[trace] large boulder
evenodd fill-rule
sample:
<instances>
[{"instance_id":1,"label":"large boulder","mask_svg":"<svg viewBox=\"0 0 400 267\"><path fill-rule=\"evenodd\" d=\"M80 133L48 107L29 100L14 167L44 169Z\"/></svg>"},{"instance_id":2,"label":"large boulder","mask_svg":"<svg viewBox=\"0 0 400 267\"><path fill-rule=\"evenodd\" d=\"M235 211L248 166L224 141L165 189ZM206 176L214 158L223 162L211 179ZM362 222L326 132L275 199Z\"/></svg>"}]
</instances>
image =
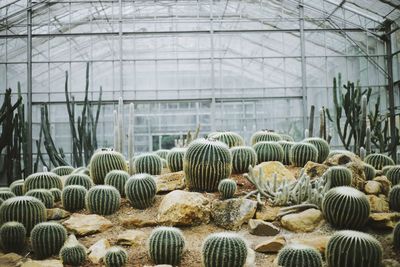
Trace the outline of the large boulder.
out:
<instances>
[{"instance_id":1,"label":"large boulder","mask_svg":"<svg viewBox=\"0 0 400 267\"><path fill-rule=\"evenodd\" d=\"M254 217L256 210L257 206L257 202L252 200L241 198L234 198L236 199L219 200L215 200L212 205L211 215L215 224L223 228L230 230L239 230L243 224L247 222Z\"/></svg>"},{"instance_id":2,"label":"large boulder","mask_svg":"<svg viewBox=\"0 0 400 267\"><path fill-rule=\"evenodd\" d=\"M125 230L125 231L117 235L117 242L120 246L121 245L133 246L131 245L139 246L143 244L141 243L144 243L147 237L147 236L143 231L139 230Z\"/></svg>"},{"instance_id":3,"label":"large boulder","mask_svg":"<svg viewBox=\"0 0 400 267\"><path fill-rule=\"evenodd\" d=\"M295 232L311 232L321 225L323 222L323 216L321 211L317 209L312 208L306 210L299 213L290 214L286 215L281 218L281 222L282 226L288 230Z\"/></svg>"},{"instance_id":4,"label":"large boulder","mask_svg":"<svg viewBox=\"0 0 400 267\"><path fill-rule=\"evenodd\" d=\"M277 206L273 206L265 205L266 206L262 206L261 209L256 212L256 219L258 219L266 221L275 221L278 215L281 208L282 207Z\"/></svg>"},{"instance_id":5,"label":"large boulder","mask_svg":"<svg viewBox=\"0 0 400 267\"><path fill-rule=\"evenodd\" d=\"M108 240L104 238L102 239L101 239L91 246L88 250L89 254L88 257L90 261L94 264L98 264L100 263L107 252L108 248L110 248L110 244Z\"/></svg>"},{"instance_id":6,"label":"large boulder","mask_svg":"<svg viewBox=\"0 0 400 267\"><path fill-rule=\"evenodd\" d=\"M255 246L255 251L261 253L276 253L286 245L286 241L285 237L280 235L281 236L277 236L272 239L265 241L263 241Z\"/></svg>"},{"instance_id":7,"label":"large boulder","mask_svg":"<svg viewBox=\"0 0 400 267\"><path fill-rule=\"evenodd\" d=\"M68 230L79 236L84 236L104 231L113 226L111 221L101 216L94 214L87 215L75 213L70 216L70 218L62 223Z\"/></svg>"},{"instance_id":8,"label":"large boulder","mask_svg":"<svg viewBox=\"0 0 400 267\"><path fill-rule=\"evenodd\" d=\"M248 223L249 227L249 233L253 235L262 236L273 236L277 235L280 231L280 229L276 226L269 222L266 222L262 220L258 219L250 219Z\"/></svg>"},{"instance_id":9,"label":"large boulder","mask_svg":"<svg viewBox=\"0 0 400 267\"><path fill-rule=\"evenodd\" d=\"M369 221L368 224L371 228L375 229L384 230L390 230L394 229L395 225L399 221L400 217L400 213L396 212L392 212L394 213L371 213L369 217Z\"/></svg>"},{"instance_id":10,"label":"large boulder","mask_svg":"<svg viewBox=\"0 0 400 267\"><path fill-rule=\"evenodd\" d=\"M367 195L367 198L370 204L371 212L388 212L389 210L389 203L385 200L385 196L383 195L379 195L382 197L380 197L373 195Z\"/></svg>"},{"instance_id":11,"label":"large boulder","mask_svg":"<svg viewBox=\"0 0 400 267\"><path fill-rule=\"evenodd\" d=\"M184 173L183 171L179 171L181 172L176 172L163 174L159 176L155 179L157 187L157 192L169 192L175 190L184 189L186 186L185 182Z\"/></svg>"},{"instance_id":12,"label":"large boulder","mask_svg":"<svg viewBox=\"0 0 400 267\"><path fill-rule=\"evenodd\" d=\"M287 169L281 162L277 161L270 161L268 162L263 162L258 165L257 164L254 168L255 173L257 176L261 168L263 170L263 174L262 181L272 181L273 177L273 174L276 174L278 183L280 183L285 179L289 182L296 180L294 174Z\"/></svg>"}]
</instances>

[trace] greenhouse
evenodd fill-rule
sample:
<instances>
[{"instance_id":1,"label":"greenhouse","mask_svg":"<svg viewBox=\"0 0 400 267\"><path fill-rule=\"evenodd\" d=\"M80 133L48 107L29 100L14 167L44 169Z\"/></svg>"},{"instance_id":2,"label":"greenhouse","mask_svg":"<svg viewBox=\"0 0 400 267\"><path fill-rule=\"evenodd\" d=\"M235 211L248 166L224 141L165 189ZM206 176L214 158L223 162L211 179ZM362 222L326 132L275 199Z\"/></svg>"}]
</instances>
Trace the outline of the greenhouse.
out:
<instances>
[{"instance_id":1,"label":"greenhouse","mask_svg":"<svg viewBox=\"0 0 400 267\"><path fill-rule=\"evenodd\" d=\"M400 266L400 0L0 0L0 266L136 266L241 267L245 266L322 267L357 267Z\"/></svg>"}]
</instances>

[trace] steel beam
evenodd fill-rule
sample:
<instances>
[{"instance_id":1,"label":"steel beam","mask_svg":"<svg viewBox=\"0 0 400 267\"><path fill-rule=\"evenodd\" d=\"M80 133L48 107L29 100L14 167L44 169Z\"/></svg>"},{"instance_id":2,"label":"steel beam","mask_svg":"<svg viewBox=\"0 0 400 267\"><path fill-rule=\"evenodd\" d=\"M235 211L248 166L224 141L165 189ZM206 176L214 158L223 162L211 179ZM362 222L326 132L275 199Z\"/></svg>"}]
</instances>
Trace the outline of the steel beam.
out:
<instances>
[{"instance_id":1,"label":"steel beam","mask_svg":"<svg viewBox=\"0 0 400 267\"><path fill-rule=\"evenodd\" d=\"M306 65L305 48L305 44L304 23L304 11L303 0L299 1L299 8L300 18L299 22L300 32L300 38L301 60L301 64L302 86L302 104L303 110L302 108L303 114L303 129L307 129L307 90Z\"/></svg>"},{"instance_id":2,"label":"steel beam","mask_svg":"<svg viewBox=\"0 0 400 267\"><path fill-rule=\"evenodd\" d=\"M28 125L27 140L27 160L28 158L27 166L25 166L25 176L32 173L33 168L32 167L33 160L32 155L32 145L33 141L32 132L32 13L31 4L32 6L31 0L28 0L27 3L27 103L27 121Z\"/></svg>"}]
</instances>

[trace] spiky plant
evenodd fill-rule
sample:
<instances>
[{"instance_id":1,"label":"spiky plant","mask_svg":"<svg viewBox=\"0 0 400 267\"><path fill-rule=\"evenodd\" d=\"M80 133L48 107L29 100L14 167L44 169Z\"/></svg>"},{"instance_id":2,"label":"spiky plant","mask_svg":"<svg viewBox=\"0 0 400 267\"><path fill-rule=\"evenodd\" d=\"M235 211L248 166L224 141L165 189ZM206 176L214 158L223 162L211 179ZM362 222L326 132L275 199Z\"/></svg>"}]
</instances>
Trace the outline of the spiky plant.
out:
<instances>
[{"instance_id":1,"label":"spiky plant","mask_svg":"<svg viewBox=\"0 0 400 267\"><path fill-rule=\"evenodd\" d=\"M63 176L71 174L71 173L76 169L71 166L61 166L57 167L51 170L51 172L52 172L60 176Z\"/></svg>"},{"instance_id":2,"label":"spiky plant","mask_svg":"<svg viewBox=\"0 0 400 267\"><path fill-rule=\"evenodd\" d=\"M224 143L228 145L229 149L230 148L238 146L243 146L244 144L244 139L238 134L234 132L230 132L229 131L225 132L218 132L212 135L211 138L215 139Z\"/></svg>"},{"instance_id":3,"label":"spiky plant","mask_svg":"<svg viewBox=\"0 0 400 267\"><path fill-rule=\"evenodd\" d=\"M394 161L389 157L385 155L377 153L373 154L370 154L365 157L364 161L368 164L372 165L375 169L380 170L382 170L383 167L391 165L395 165Z\"/></svg>"},{"instance_id":4,"label":"spiky plant","mask_svg":"<svg viewBox=\"0 0 400 267\"><path fill-rule=\"evenodd\" d=\"M125 185L126 181L130 178L130 176L127 171L113 170L108 173L105 178L105 184L108 185L115 187L119 192L121 196L121 197L125 197Z\"/></svg>"},{"instance_id":5,"label":"spiky plant","mask_svg":"<svg viewBox=\"0 0 400 267\"><path fill-rule=\"evenodd\" d=\"M7 252L18 252L22 250L23 250L26 245L26 230L23 224L18 222L12 221L11 222L7 222L3 224L0 228L0 239L1 247Z\"/></svg>"},{"instance_id":6,"label":"spiky plant","mask_svg":"<svg viewBox=\"0 0 400 267\"><path fill-rule=\"evenodd\" d=\"M282 139L282 137L278 134L274 132L266 131L258 131L254 133L251 138L251 144L254 145L259 142L266 141L270 141L274 142L281 141Z\"/></svg>"},{"instance_id":7,"label":"spiky plant","mask_svg":"<svg viewBox=\"0 0 400 267\"><path fill-rule=\"evenodd\" d=\"M86 207L85 206L85 199L87 192L86 188L82 186L78 185L68 185L70 186L66 186L62 192L62 197L61 195L62 203L64 209L70 212L73 212L81 210Z\"/></svg>"},{"instance_id":8,"label":"spiky plant","mask_svg":"<svg viewBox=\"0 0 400 267\"><path fill-rule=\"evenodd\" d=\"M117 189L111 186L105 185L98 185L93 187L87 192L85 200L86 207L90 213L102 215L110 215L114 213L119 209L120 203L120 195Z\"/></svg>"},{"instance_id":9,"label":"spiky plant","mask_svg":"<svg viewBox=\"0 0 400 267\"><path fill-rule=\"evenodd\" d=\"M89 168L87 167L78 167L80 168L76 168L71 174L71 175L74 174L83 174L89 176L90 174Z\"/></svg>"},{"instance_id":10,"label":"spiky plant","mask_svg":"<svg viewBox=\"0 0 400 267\"><path fill-rule=\"evenodd\" d=\"M28 176L25 181L24 184L24 191L25 193L33 189L46 189L57 188L61 190L62 188L62 182L60 178L57 174L50 172L38 172L40 173L35 173Z\"/></svg>"},{"instance_id":11,"label":"spiky plant","mask_svg":"<svg viewBox=\"0 0 400 267\"><path fill-rule=\"evenodd\" d=\"M10 188L11 192L12 192L17 196L23 196L24 194L24 180L21 179L21 180L14 181L14 182L10 184Z\"/></svg>"},{"instance_id":12,"label":"spiky plant","mask_svg":"<svg viewBox=\"0 0 400 267\"><path fill-rule=\"evenodd\" d=\"M218 191L220 192L222 199L228 199L233 197L237 189L237 185L235 181L231 179L227 178L222 180L221 180L218 187Z\"/></svg>"},{"instance_id":13,"label":"spiky plant","mask_svg":"<svg viewBox=\"0 0 400 267\"><path fill-rule=\"evenodd\" d=\"M2 200L6 200L8 199L16 196L13 192L9 191L2 190L4 191L0 191L0 198L4 199Z\"/></svg>"},{"instance_id":14,"label":"spiky plant","mask_svg":"<svg viewBox=\"0 0 400 267\"><path fill-rule=\"evenodd\" d=\"M156 151L155 154L159 156L159 157L163 159L167 159L167 156L170 150L166 149L160 149Z\"/></svg>"},{"instance_id":15,"label":"spiky plant","mask_svg":"<svg viewBox=\"0 0 400 267\"><path fill-rule=\"evenodd\" d=\"M149 255L152 260L154 264L166 264L174 266L178 266L181 260L183 251L185 246L185 242L184 237L182 233L178 228L172 227L159 227L154 229L149 238Z\"/></svg>"},{"instance_id":16,"label":"spiky plant","mask_svg":"<svg viewBox=\"0 0 400 267\"><path fill-rule=\"evenodd\" d=\"M290 165L290 151L292 147L295 143L294 142L286 141L279 141L278 143L280 144L283 149L284 153L284 155L282 163L285 165Z\"/></svg>"},{"instance_id":17,"label":"spiky plant","mask_svg":"<svg viewBox=\"0 0 400 267\"><path fill-rule=\"evenodd\" d=\"M24 195L34 197L38 199L44 204L46 208L52 208L54 205L54 198L50 191L45 189L34 189L29 191Z\"/></svg>"},{"instance_id":18,"label":"spiky plant","mask_svg":"<svg viewBox=\"0 0 400 267\"><path fill-rule=\"evenodd\" d=\"M54 202L59 202L61 200L61 196L62 192L60 189L57 188L53 188L49 190L51 194L52 194L54 198Z\"/></svg>"},{"instance_id":19,"label":"spiky plant","mask_svg":"<svg viewBox=\"0 0 400 267\"><path fill-rule=\"evenodd\" d=\"M171 172L175 172L182 171L183 169L183 161L184 155L186 151L186 148L174 148L170 150L167 156L167 165Z\"/></svg>"},{"instance_id":20,"label":"spiky plant","mask_svg":"<svg viewBox=\"0 0 400 267\"><path fill-rule=\"evenodd\" d=\"M321 138L315 137L311 137L313 138L307 138L302 141L313 145L317 148L318 154L317 162L320 163L324 162L325 160L328 156L330 151L330 147L328 143L328 142Z\"/></svg>"},{"instance_id":21,"label":"spiky plant","mask_svg":"<svg viewBox=\"0 0 400 267\"><path fill-rule=\"evenodd\" d=\"M32 230L31 233L31 242L34 253L36 258L42 259L58 254L65 241L67 238L67 232L65 228L61 224L54 222L45 222L37 224Z\"/></svg>"},{"instance_id":22,"label":"spiky plant","mask_svg":"<svg viewBox=\"0 0 400 267\"><path fill-rule=\"evenodd\" d=\"M365 163L364 162L363 167L366 180L371 180L376 176L376 172L375 168L372 165Z\"/></svg>"},{"instance_id":23,"label":"spiky plant","mask_svg":"<svg viewBox=\"0 0 400 267\"><path fill-rule=\"evenodd\" d=\"M294 138L291 136L287 134L279 134L282 140L282 141L293 142L294 142Z\"/></svg>"},{"instance_id":24,"label":"spiky plant","mask_svg":"<svg viewBox=\"0 0 400 267\"><path fill-rule=\"evenodd\" d=\"M128 179L125 186L125 193L131 204L134 208L141 209L145 209L149 207L153 204L157 189L156 183L152 175L147 174L143 173L141 174L137 174Z\"/></svg>"},{"instance_id":25,"label":"spiky plant","mask_svg":"<svg viewBox=\"0 0 400 267\"><path fill-rule=\"evenodd\" d=\"M271 161L278 161L282 162L284 157L284 151L282 147L279 143L275 142L265 141L261 141L256 143L253 147L257 155L257 159L258 163L266 162Z\"/></svg>"},{"instance_id":26,"label":"spiky plant","mask_svg":"<svg viewBox=\"0 0 400 267\"><path fill-rule=\"evenodd\" d=\"M397 165L388 165L384 167L383 166L382 171L383 175L387 176L387 173L390 169L398 167Z\"/></svg>"},{"instance_id":27,"label":"spiky plant","mask_svg":"<svg viewBox=\"0 0 400 267\"><path fill-rule=\"evenodd\" d=\"M302 266L313 267L322 267L323 265L322 257L319 251L312 247L306 245L300 244L289 244L280 250L278 254L278 265L285 267L298 267Z\"/></svg>"},{"instance_id":28,"label":"spiky plant","mask_svg":"<svg viewBox=\"0 0 400 267\"><path fill-rule=\"evenodd\" d=\"M127 261L128 257L128 256L127 252L123 248L115 246L108 249L103 259L106 266L107 267L121 267L125 265Z\"/></svg>"},{"instance_id":29,"label":"spiky plant","mask_svg":"<svg viewBox=\"0 0 400 267\"><path fill-rule=\"evenodd\" d=\"M350 186L352 182L352 172L347 168L343 166L331 166L326 172L325 176L327 180L330 184L330 188L341 186Z\"/></svg>"},{"instance_id":30,"label":"spiky plant","mask_svg":"<svg viewBox=\"0 0 400 267\"><path fill-rule=\"evenodd\" d=\"M400 222L398 222L394 228L393 233L393 242L394 246L396 249L400 249Z\"/></svg>"},{"instance_id":31,"label":"spiky plant","mask_svg":"<svg viewBox=\"0 0 400 267\"><path fill-rule=\"evenodd\" d=\"M162 159L157 155L152 153L145 153L147 154L143 154L136 157L134 163L136 173L147 173L153 175L160 175L163 167Z\"/></svg>"},{"instance_id":32,"label":"spiky plant","mask_svg":"<svg viewBox=\"0 0 400 267\"><path fill-rule=\"evenodd\" d=\"M396 165L389 169L386 174L387 178L389 179L393 186L394 185L400 184L400 166L398 165Z\"/></svg>"},{"instance_id":33,"label":"spiky plant","mask_svg":"<svg viewBox=\"0 0 400 267\"><path fill-rule=\"evenodd\" d=\"M75 185L79 185L84 186L88 191L94 184L92 180L88 175L84 174L71 174L66 178L64 186Z\"/></svg>"},{"instance_id":34,"label":"spiky plant","mask_svg":"<svg viewBox=\"0 0 400 267\"><path fill-rule=\"evenodd\" d=\"M86 252L86 248L82 245L78 243L77 244L65 245L60 249L60 257L61 261L64 265L79 266L83 265L86 260L87 256Z\"/></svg>"},{"instance_id":35,"label":"spiky plant","mask_svg":"<svg viewBox=\"0 0 400 267\"><path fill-rule=\"evenodd\" d=\"M389 204L390 208L394 211L400 212L400 184L398 184L391 188L391 189L389 193Z\"/></svg>"},{"instance_id":36,"label":"spiky plant","mask_svg":"<svg viewBox=\"0 0 400 267\"><path fill-rule=\"evenodd\" d=\"M112 170L120 170L127 171L127 167L124 156L118 152L114 151L105 150L94 153L90 161L90 176L95 184L99 185L100 184L104 184L104 180L107 173Z\"/></svg>"},{"instance_id":37,"label":"spiky plant","mask_svg":"<svg viewBox=\"0 0 400 267\"><path fill-rule=\"evenodd\" d=\"M0 207L1 205L4 201L1 197L0 200Z\"/></svg>"},{"instance_id":38,"label":"spiky plant","mask_svg":"<svg viewBox=\"0 0 400 267\"><path fill-rule=\"evenodd\" d=\"M318 151L316 147L309 143L301 142L299 143L295 143L291 148L289 154L289 159L292 165L296 166L297 167L302 167L309 161L316 162L318 158Z\"/></svg>"},{"instance_id":39,"label":"spiky plant","mask_svg":"<svg viewBox=\"0 0 400 267\"><path fill-rule=\"evenodd\" d=\"M249 166L255 166L257 162L257 155L255 151L252 147L244 146L237 146L230 149L232 156L232 172L235 173L239 173L237 174L248 172Z\"/></svg>"}]
</instances>

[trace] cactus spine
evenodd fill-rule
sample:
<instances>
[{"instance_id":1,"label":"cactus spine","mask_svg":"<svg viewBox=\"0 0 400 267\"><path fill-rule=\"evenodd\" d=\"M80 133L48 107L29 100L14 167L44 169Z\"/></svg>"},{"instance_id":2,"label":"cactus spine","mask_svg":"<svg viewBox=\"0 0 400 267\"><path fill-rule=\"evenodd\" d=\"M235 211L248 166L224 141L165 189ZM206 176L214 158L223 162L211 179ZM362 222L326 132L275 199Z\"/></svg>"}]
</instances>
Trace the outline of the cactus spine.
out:
<instances>
[{"instance_id":1,"label":"cactus spine","mask_svg":"<svg viewBox=\"0 0 400 267\"><path fill-rule=\"evenodd\" d=\"M167 161L168 168L169 168L171 172L175 172L182 171L183 169L183 161L184 155L186 151L186 148L174 148L169 151L169 152L166 159Z\"/></svg>"},{"instance_id":2,"label":"cactus spine","mask_svg":"<svg viewBox=\"0 0 400 267\"><path fill-rule=\"evenodd\" d=\"M185 246L185 241L182 233L179 229L172 227L159 227L154 229L149 238L149 255L152 260L154 264L166 264L174 266L178 266L181 260L183 251Z\"/></svg>"},{"instance_id":3,"label":"cactus spine","mask_svg":"<svg viewBox=\"0 0 400 267\"><path fill-rule=\"evenodd\" d=\"M34 189L29 191L24 195L34 197L38 199L44 204L46 208L52 208L54 205L54 198L50 191L43 189Z\"/></svg>"},{"instance_id":4,"label":"cactus spine","mask_svg":"<svg viewBox=\"0 0 400 267\"><path fill-rule=\"evenodd\" d=\"M276 133L268 131L258 131L254 133L251 138L251 144L254 145L259 142L264 141L274 142L281 141L282 139L280 135Z\"/></svg>"},{"instance_id":5,"label":"cactus spine","mask_svg":"<svg viewBox=\"0 0 400 267\"><path fill-rule=\"evenodd\" d=\"M284 141L279 141L278 143L280 144L283 149L284 153L284 156L282 162L285 165L290 165L290 151L292 147L295 143L294 142Z\"/></svg>"},{"instance_id":6,"label":"cactus spine","mask_svg":"<svg viewBox=\"0 0 400 267\"><path fill-rule=\"evenodd\" d=\"M54 201L55 202L59 202L61 200L61 196L62 192L60 189L56 188L53 188L49 190L52 195L53 195Z\"/></svg>"},{"instance_id":7,"label":"cactus spine","mask_svg":"<svg viewBox=\"0 0 400 267\"><path fill-rule=\"evenodd\" d=\"M77 185L69 185L71 186L66 186L62 192L62 204L65 210L72 212L78 211L84 208L85 208L85 199L87 192L87 191L83 186Z\"/></svg>"},{"instance_id":8,"label":"cactus spine","mask_svg":"<svg viewBox=\"0 0 400 267\"><path fill-rule=\"evenodd\" d=\"M400 184L400 166L394 166L388 170L386 174L387 178L389 179L393 186L394 185Z\"/></svg>"},{"instance_id":9,"label":"cactus spine","mask_svg":"<svg viewBox=\"0 0 400 267\"><path fill-rule=\"evenodd\" d=\"M393 242L394 246L396 249L400 249L400 222L398 222L395 227L393 231Z\"/></svg>"},{"instance_id":10,"label":"cactus spine","mask_svg":"<svg viewBox=\"0 0 400 267\"><path fill-rule=\"evenodd\" d=\"M393 186L389 193L389 204L390 208L394 211L400 212L400 184Z\"/></svg>"},{"instance_id":11,"label":"cactus spine","mask_svg":"<svg viewBox=\"0 0 400 267\"><path fill-rule=\"evenodd\" d=\"M93 180L94 184L104 184L104 180L107 173L112 170L120 170L127 171L127 168L125 160L122 154L114 151L110 151L106 150L107 151L101 151L94 153L91 159L90 164L90 175Z\"/></svg>"},{"instance_id":12,"label":"cactus spine","mask_svg":"<svg viewBox=\"0 0 400 267\"><path fill-rule=\"evenodd\" d=\"M330 183L330 188L341 186L350 186L352 182L352 173L348 168L341 166L333 166L328 169L326 173L326 179L328 179Z\"/></svg>"},{"instance_id":13,"label":"cactus spine","mask_svg":"<svg viewBox=\"0 0 400 267\"><path fill-rule=\"evenodd\" d=\"M376 172L375 168L372 165L365 163L363 165L365 177L366 177L366 180L371 180L376 176Z\"/></svg>"},{"instance_id":14,"label":"cactus spine","mask_svg":"<svg viewBox=\"0 0 400 267\"><path fill-rule=\"evenodd\" d=\"M309 161L311 161L316 162L318 158L318 152L317 148L313 145L309 143L299 142L301 143L295 143L290 150L289 155L289 157L291 164L297 167L302 167Z\"/></svg>"},{"instance_id":15,"label":"cactus spine","mask_svg":"<svg viewBox=\"0 0 400 267\"><path fill-rule=\"evenodd\" d=\"M238 134L234 132L219 132L214 134L210 137L212 138L222 142L228 145L229 149L230 148L237 146L243 146L244 144L244 139Z\"/></svg>"},{"instance_id":16,"label":"cactus spine","mask_svg":"<svg viewBox=\"0 0 400 267\"><path fill-rule=\"evenodd\" d=\"M233 197L237 189L237 185L235 181L231 179L227 178L220 181L218 188L219 193L220 192L222 199L228 199Z\"/></svg>"},{"instance_id":17,"label":"cactus spine","mask_svg":"<svg viewBox=\"0 0 400 267\"><path fill-rule=\"evenodd\" d=\"M291 244L287 245L279 251L278 258L278 266L291 267L305 266L310 267L322 267L323 263L321 254L315 248L308 246L300 244Z\"/></svg>"},{"instance_id":18,"label":"cactus spine","mask_svg":"<svg viewBox=\"0 0 400 267\"><path fill-rule=\"evenodd\" d=\"M249 166L255 166L257 162L257 155L255 151L252 147L242 146L238 146L230 149L232 156L232 172L235 173L239 173L237 174L248 172Z\"/></svg>"},{"instance_id":19,"label":"cactus spine","mask_svg":"<svg viewBox=\"0 0 400 267\"><path fill-rule=\"evenodd\" d=\"M74 235L70 235L70 236L60 250L60 258L63 264L66 265L79 266L83 265L86 260L87 256L86 253L86 248L78 242L75 236Z\"/></svg>"},{"instance_id":20,"label":"cactus spine","mask_svg":"<svg viewBox=\"0 0 400 267\"><path fill-rule=\"evenodd\" d=\"M152 175L160 175L163 167L162 159L157 155L152 153L148 153L139 156L135 158L134 165L135 169L137 173L146 173Z\"/></svg>"},{"instance_id":21,"label":"cactus spine","mask_svg":"<svg viewBox=\"0 0 400 267\"><path fill-rule=\"evenodd\" d=\"M65 228L61 224L53 222L44 222L38 224L32 229L31 236L31 241L32 247L36 257L39 259L43 259L48 257L54 255L58 254L65 241L67 238L67 232Z\"/></svg>"},{"instance_id":22,"label":"cactus spine","mask_svg":"<svg viewBox=\"0 0 400 267\"><path fill-rule=\"evenodd\" d=\"M25 181L24 186L24 192L28 192L29 190L36 189L46 189L57 188L61 190L62 188L62 183L60 178L58 175L51 172L38 172L40 173L35 173L28 176Z\"/></svg>"},{"instance_id":23,"label":"cactus spine","mask_svg":"<svg viewBox=\"0 0 400 267\"><path fill-rule=\"evenodd\" d=\"M65 186L75 185L79 185L83 186L88 190L94 185L93 182L88 175L82 174L70 174L65 181Z\"/></svg>"},{"instance_id":24,"label":"cactus spine","mask_svg":"<svg viewBox=\"0 0 400 267\"><path fill-rule=\"evenodd\" d=\"M105 178L105 184L108 185L115 187L119 192L122 198L123 197L125 196L125 184L126 182L129 178L130 177L128 173L124 171L117 170L113 170L108 173Z\"/></svg>"},{"instance_id":25,"label":"cactus spine","mask_svg":"<svg viewBox=\"0 0 400 267\"><path fill-rule=\"evenodd\" d=\"M306 138L304 141L304 142L309 143L313 145L317 148L318 154L317 162L320 163L324 162L327 157L328 157L330 150L329 144L324 139L320 138Z\"/></svg>"},{"instance_id":26,"label":"cactus spine","mask_svg":"<svg viewBox=\"0 0 400 267\"><path fill-rule=\"evenodd\" d=\"M0 228L0 239L1 245L4 250L8 252L18 252L25 248L26 242L26 230L23 224L19 223L20 222L10 221L12 222L7 222L3 224Z\"/></svg>"},{"instance_id":27,"label":"cactus spine","mask_svg":"<svg viewBox=\"0 0 400 267\"><path fill-rule=\"evenodd\" d=\"M368 164L372 165L375 169L380 170L382 170L383 167L390 165L395 165L394 161L389 157L385 155L376 153L377 154L369 154L369 155L365 157L365 162Z\"/></svg>"},{"instance_id":28,"label":"cactus spine","mask_svg":"<svg viewBox=\"0 0 400 267\"><path fill-rule=\"evenodd\" d=\"M125 186L125 193L131 204L134 208L141 209L146 209L152 205L157 191L157 187L154 179L151 175L142 173L143 174L137 174L128 179Z\"/></svg>"},{"instance_id":29,"label":"cactus spine","mask_svg":"<svg viewBox=\"0 0 400 267\"><path fill-rule=\"evenodd\" d=\"M85 199L86 207L90 213L102 215L110 215L114 213L119 209L120 203L120 195L117 189L111 186L105 185L100 185L92 187L87 193Z\"/></svg>"},{"instance_id":30,"label":"cactus spine","mask_svg":"<svg viewBox=\"0 0 400 267\"><path fill-rule=\"evenodd\" d=\"M51 172L57 174L59 176L63 176L71 174L75 169L73 167L69 166L60 166L58 167L57 167L51 170Z\"/></svg>"},{"instance_id":31,"label":"cactus spine","mask_svg":"<svg viewBox=\"0 0 400 267\"><path fill-rule=\"evenodd\" d=\"M8 199L16 196L13 192L9 191L0 191L0 198L4 200L7 200Z\"/></svg>"},{"instance_id":32,"label":"cactus spine","mask_svg":"<svg viewBox=\"0 0 400 267\"><path fill-rule=\"evenodd\" d=\"M261 141L262 142L257 142L253 147L257 155L258 164L259 163L271 161L278 161L282 162L283 160L284 155L284 151L282 147L279 143L275 142Z\"/></svg>"}]
</instances>

